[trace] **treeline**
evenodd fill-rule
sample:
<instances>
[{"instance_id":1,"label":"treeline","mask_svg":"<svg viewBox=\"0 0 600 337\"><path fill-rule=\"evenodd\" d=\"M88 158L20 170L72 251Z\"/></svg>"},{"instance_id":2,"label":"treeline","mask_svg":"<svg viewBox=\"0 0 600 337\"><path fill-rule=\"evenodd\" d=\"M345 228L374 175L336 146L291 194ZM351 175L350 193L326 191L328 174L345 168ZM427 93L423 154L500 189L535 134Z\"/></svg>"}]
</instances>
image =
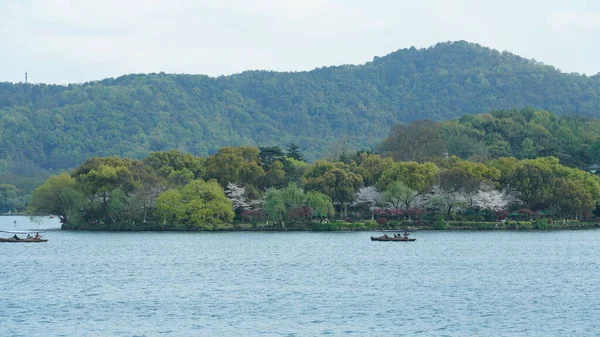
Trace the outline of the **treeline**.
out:
<instances>
[{"instance_id":1,"label":"treeline","mask_svg":"<svg viewBox=\"0 0 600 337\"><path fill-rule=\"evenodd\" d=\"M436 162L441 158L455 156L468 161L487 163L494 159L505 157L513 157L519 159L529 159L552 156L558 158L561 164L588 171L593 163L600 163L600 120L578 116L558 116L547 111L525 108L520 110L499 110L484 114L464 116L459 119L441 122L427 120L397 125L392 128L387 138L372 150L367 151L390 157L397 161ZM253 196L260 194L256 190L263 191L270 186L280 188L290 182L301 183L301 170L292 170L288 159L293 158L301 162L305 160L304 155L296 144L287 150L287 159L283 161L284 153L278 146L260 148L256 165L243 169L249 171L243 174L256 178L243 180L243 186L248 185L248 192ZM43 179L36 183L34 178L23 180L11 173L8 177L11 183L0 184L0 212L24 210L33 190L42 183ZM333 162L339 161L349 165L354 161L359 161L351 155L354 151L346 141L331 144L324 159ZM221 177L215 173L208 177L201 174L196 178L218 178L223 187L230 180L239 184L240 180L229 177ZM220 163L209 162L210 165L203 168L209 172L220 171ZM275 161L282 165L281 169L271 167ZM286 176L283 182L276 181L278 176ZM217 161L224 160L216 156ZM38 179L45 176L38 174Z\"/></svg>"},{"instance_id":2,"label":"treeline","mask_svg":"<svg viewBox=\"0 0 600 337\"><path fill-rule=\"evenodd\" d=\"M393 127L389 135L379 147L379 152L392 156L395 160L410 161L421 161L447 155L454 155L466 160L483 162L502 157L512 157L523 159L552 156L559 158L562 164L587 170L592 165L600 162L600 120L581 116L559 116L548 111L525 108L523 109L499 110L484 114L468 115L452 120L440 122L429 120L418 121L407 124L400 124Z\"/></svg>"},{"instance_id":3,"label":"treeline","mask_svg":"<svg viewBox=\"0 0 600 337\"><path fill-rule=\"evenodd\" d=\"M311 162L325 155L330 144L347 135L348 146L356 148L370 147L382 140L391 126L399 122L407 123L421 119L444 120L497 109L521 108L531 106L561 114L574 114L597 117L600 110L600 77L563 73L552 67L511 54L460 41L443 43L424 49L402 49L359 66L348 65L322 68L307 72L289 72L252 71L215 78L205 76L166 74L128 75L113 79L67 86L0 83L0 182L8 182L3 172L29 177L40 176L40 171L55 172L76 167L92 156L116 156L141 159L153 152L176 149L198 156L210 156L225 146L270 146L295 142Z\"/></svg>"},{"instance_id":4,"label":"treeline","mask_svg":"<svg viewBox=\"0 0 600 337\"><path fill-rule=\"evenodd\" d=\"M362 151L344 155L346 162L320 160L311 165L304 162L296 147L292 146L285 152L278 147L226 147L209 157L198 157L176 150L152 153L142 160L124 159L117 157L93 157L73 171L53 176L35 191L29 206L30 214L56 214L67 228L103 228L112 224L133 224L139 229L148 228L202 230L217 229L224 224L263 223L278 229L291 226L311 229L322 228L328 219L336 218L359 222L372 219L383 226L389 221L415 220L430 224L445 220L495 221L506 218L529 219L533 217L578 219L594 217L596 201L600 199L600 178L582 170L561 165L555 156L532 159L500 158L484 163L465 161L457 157L437 158L431 162L403 162Z\"/></svg>"}]
</instances>

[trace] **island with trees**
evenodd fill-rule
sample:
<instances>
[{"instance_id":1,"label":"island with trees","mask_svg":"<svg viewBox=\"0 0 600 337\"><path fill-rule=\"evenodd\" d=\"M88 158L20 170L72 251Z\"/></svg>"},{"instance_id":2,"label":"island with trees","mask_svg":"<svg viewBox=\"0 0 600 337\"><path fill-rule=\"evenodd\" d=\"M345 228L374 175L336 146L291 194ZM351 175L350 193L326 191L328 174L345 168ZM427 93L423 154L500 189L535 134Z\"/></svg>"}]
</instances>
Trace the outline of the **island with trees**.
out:
<instances>
[{"instance_id":1,"label":"island with trees","mask_svg":"<svg viewBox=\"0 0 600 337\"><path fill-rule=\"evenodd\" d=\"M429 229L467 228L472 229L567 228L599 226L597 204L600 199L600 177L586 169L589 163L600 158L599 122L581 117L560 117L547 111L525 108L520 110L502 110L441 122L426 120L394 126L382 142L370 150L332 149L336 156L307 163L297 145L258 147L244 146L220 148L214 155L203 157L177 150L153 152L141 160L114 156L90 158L73 170L53 175L34 191L28 206L29 214L55 214L66 229L116 230L366 230L411 227Z\"/></svg>"}]
</instances>

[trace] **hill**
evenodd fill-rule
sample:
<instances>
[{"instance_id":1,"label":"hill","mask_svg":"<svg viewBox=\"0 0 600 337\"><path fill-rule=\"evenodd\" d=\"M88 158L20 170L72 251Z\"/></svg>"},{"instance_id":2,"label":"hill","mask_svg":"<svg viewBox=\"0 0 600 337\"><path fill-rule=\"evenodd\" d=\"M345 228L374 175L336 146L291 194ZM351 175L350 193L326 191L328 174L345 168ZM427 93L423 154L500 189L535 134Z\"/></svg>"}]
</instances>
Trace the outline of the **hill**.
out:
<instances>
[{"instance_id":1,"label":"hill","mask_svg":"<svg viewBox=\"0 0 600 337\"><path fill-rule=\"evenodd\" d=\"M386 139L378 147L378 151L399 161L437 161L441 157L454 156L473 162L488 162L494 159L505 157L514 157L521 160L552 156L558 158L563 165L588 171L593 163L600 163L600 119L582 116L559 116L548 111L523 108L524 109L497 110L482 114L466 115L456 119L438 122L429 120L418 121L394 126Z\"/></svg>"},{"instance_id":2,"label":"hill","mask_svg":"<svg viewBox=\"0 0 600 337\"><path fill-rule=\"evenodd\" d=\"M573 114L598 117L600 113L600 77L563 73L553 67L506 52L500 52L475 44L462 41L443 43L424 49L402 49L362 65L349 65L321 68L306 72L249 71L239 74L214 78L198 75L157 74L131 75L94 82L64 86L0 83L0 172L10 171L22 175L36 175L45 170L54 171L77 166L89 157L115 155L140 159L152 151L179 149L197 155L207 155L226 145L284 146L292 142L298 144L308 160L318 159L329 144L347 135L352 147L365 148L381 142L393 124L424 119L441 120L498 109L522 108L528 106L551 111L562 115Z\"/></svg>"}]
</instances>

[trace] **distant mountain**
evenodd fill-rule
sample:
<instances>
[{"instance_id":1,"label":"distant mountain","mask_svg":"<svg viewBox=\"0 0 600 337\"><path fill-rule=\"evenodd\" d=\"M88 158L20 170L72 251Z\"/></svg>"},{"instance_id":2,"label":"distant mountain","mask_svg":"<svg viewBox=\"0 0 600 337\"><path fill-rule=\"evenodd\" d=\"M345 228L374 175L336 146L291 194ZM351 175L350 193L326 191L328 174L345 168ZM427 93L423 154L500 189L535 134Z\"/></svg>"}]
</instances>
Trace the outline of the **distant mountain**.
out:
<instances>
[{"instance_id":1,"label":"distant mountain","mask_svg":"<svg viewBox=\"0 0 600 337\"><path fill-rule=\"evenodd\" d=\"M199 155L207 155L226 145L285 146L292 142L298 144L308 160L318 159L330 143L344 136L355 148L366 148L383 140L393 124L424 119L441 120L498 109L522 108L528 106L560 113L600 117L600 77L563 73L553 67L506 52L501 52L472 43L461 41L443 43L424 49L402 49L362 65L347 65L321 68L306 72L250 71L235 75L212 78L207 76L166 74L128 75L113 79L68 86L0 83L0 172L9 169L20 174L36 174L40 169L55 170L75 167L89 157L113 155L140 158L151 152L175 148Z\"/></svg>"}]
</instances>

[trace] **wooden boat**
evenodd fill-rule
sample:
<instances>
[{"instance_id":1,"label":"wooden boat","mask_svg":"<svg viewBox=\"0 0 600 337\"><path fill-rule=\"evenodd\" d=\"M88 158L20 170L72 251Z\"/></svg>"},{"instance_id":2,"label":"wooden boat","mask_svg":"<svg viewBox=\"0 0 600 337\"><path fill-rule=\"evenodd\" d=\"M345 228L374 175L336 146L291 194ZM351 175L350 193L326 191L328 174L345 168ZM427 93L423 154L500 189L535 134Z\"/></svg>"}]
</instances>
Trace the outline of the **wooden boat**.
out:
<instances>
[{"instance_id":1,"label":"wooden boat","mask_svg":"<svg viewBox=\"0 0 600 337\"><path fill-rule=\"evenodd\" d=\"M23 242L46 242L49 240L43 238L39 235L39 231L10 231L0 230L0 232L9 233L9 234L13 234L13 236L8 238L0 238L0 242L12 242L16 243ZM27 235L27 237L26 238L22 238L17 235ZM36 233L34 237L30 236L34 233Z\"/></svg>"},{"instance_id":2,"label":"wooden boat","mask_svg":"<svg viewBox=\"0 0 600 337\"><path fill-rule=\"evenodd\" d=\"M377 237L371 236L371 241L390 241L409 242L416 241L416 239L414 238L409 238L410 233L407 232L409 231L405 231L403 235L397 234L399 235L390 236L387 234Z\"/></svg>"},{"instance_id":3,"label":"wooden boat","mask_svg":"<svg viewBox=\"0 0 600 337\"><path fill-rule=\"evenodd\" d=\"M46 242L49 240L45 239L37 239L33 238L29 239L25 238L25 239L4 238L0 238L0 242Z\"/></svg>"},{"instance_id":4,"label":"wooden boat","mask_svg":"<svg viewBox=\"0 0 600 337\"><path fill-rule=\"evenodd\" d=\"M387 236L383 235L385 236L375 237L371 236L371 241L388 241L409 242L416 241L416 238L412 238L396 237L391 237Z\"/></svg>"}]
</instances>

